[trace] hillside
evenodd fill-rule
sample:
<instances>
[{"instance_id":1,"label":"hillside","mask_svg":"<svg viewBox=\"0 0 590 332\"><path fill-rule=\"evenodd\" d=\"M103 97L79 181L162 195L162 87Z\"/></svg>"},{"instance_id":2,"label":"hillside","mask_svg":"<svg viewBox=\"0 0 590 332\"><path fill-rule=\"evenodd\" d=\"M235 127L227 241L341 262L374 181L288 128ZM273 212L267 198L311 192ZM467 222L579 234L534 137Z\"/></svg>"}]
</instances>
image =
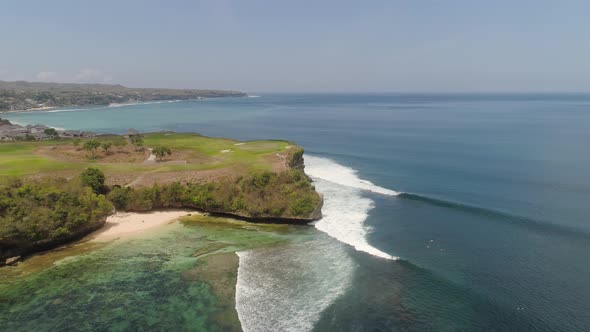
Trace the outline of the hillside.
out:
<instances>
[{"instance_id":1,"label":"hillside","mask_svg":"<svg viewBox=\"0 0 590 332\"><path fill-rule=\"evenodd\" d=\"M306 223L321 218L322 197L318 194L303 170L303 149L286 141L252 141L242 142L221 138L211 138L198 135L167 132L141 135L134 132L127 136L105 136L89 139L61 139L38 141L0 142L0 267L7 258L25 254L70 241L102 226L114 209L121 211L146 211L158 209L187 208L215 214L226 215L262 222L285 223Z\"/></svg>"},{"instance_id":2,"label":"hillside","mask_svg":"<svg viewBox=\"0 0 590 332\"><path fill-rule=\"evenodd\" d=\"M243 97L248 95L238 91L220 90L169 89L145 88L128 88L121 85L92 84L51 83L18 81L14 82L0 81L0 111L30 110L39 108L102 105L107 105L113 103L141 102L159 100L179 100L226 97Z\"/></svg>"}]
</instances>

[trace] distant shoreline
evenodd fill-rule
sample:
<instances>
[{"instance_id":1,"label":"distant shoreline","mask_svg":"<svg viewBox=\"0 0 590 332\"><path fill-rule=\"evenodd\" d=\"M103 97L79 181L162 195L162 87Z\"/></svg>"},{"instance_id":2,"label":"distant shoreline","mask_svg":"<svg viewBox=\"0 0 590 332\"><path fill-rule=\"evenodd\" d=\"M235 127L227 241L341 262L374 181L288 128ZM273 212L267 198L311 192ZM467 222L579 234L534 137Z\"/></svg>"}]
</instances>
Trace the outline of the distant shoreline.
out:
<instances>
[{"instance_id":1,"label":"distant shoreline","mask_svg":"<svg viewBox=\"0 0 590 332\"><path fill-rule=\"evenodd\" d=\"M186 99L166 100L154 100L131 102L100 104L77 105L61 106L51 106L37 107L25 109L13 110L0 110L0 114L19 113L23 113L44 111L59 110L63 109L64 110L77 107L90 109L95 108L115 108L129 106L144 105L164 103L173 103L189 101L205 101L210 99L233 98L255 98L259 96L253 96L247 95L239 97L237 96L232 96L214 97L208 98L202 97Z\"/></svg>"},{"instance_id":2,"label":"distant shoreline","mask_svg":"<svg viewBox=\"0 0 590 332\"><path fill-rule=\"evenodd\" d=\"M61 107L108 106L106 105L148 102L218 98L223 97L246 97L249 95L242 91L207 89L170 89L148 88L130 88L120 85L90 84L52 83L16 81L12 82L0 81L0 112L13 111L33 111Z\"/></svg>"}]
</instances>

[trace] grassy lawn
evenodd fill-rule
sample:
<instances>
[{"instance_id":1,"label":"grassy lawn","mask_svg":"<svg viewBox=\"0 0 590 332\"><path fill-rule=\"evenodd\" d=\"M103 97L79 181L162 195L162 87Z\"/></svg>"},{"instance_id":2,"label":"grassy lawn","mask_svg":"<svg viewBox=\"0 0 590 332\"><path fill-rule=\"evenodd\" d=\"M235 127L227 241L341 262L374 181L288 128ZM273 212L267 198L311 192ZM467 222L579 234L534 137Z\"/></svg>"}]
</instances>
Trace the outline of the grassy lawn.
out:
<instances>
[{"instance_id":1,"label":"grassy lawn","mask_svg":"<svg viewBox=\"0 0 590 332\"><path fill-rule=\"evenodd\" d=\"M48 156L35 153L36 149L43 146L52 146L64 144L72 144L72 140L29 142L0 143L0 176L21 176L60 171L79 171L89 166L101 168L108 173L144 173L189 170L201 170L214 169L237 165L245 169L260 168L264 169L270 167L264 157L281 152L286 152L289 142L283 141L253 141L243 142L222 138L212 138L191 134L169 133L156 133L144 135L144 146L150 148L161 146L167 147L174 151L185 151L194 156L204 156L203 161L186 164L175 164L157 163L149 165L134 163L103 163L99 160L71 161L64 161ZM113 138L99 138L98 141L109 141Z\"/></svg>"},{"instance_id":2,"label":"grassy lawn","mask_svg":"<svg viewBox=\"0 0 590 332\"><path fill-rule=\"evenodd\" d=\"M37 173L75 169L83 169L83 165L69 163L50 159L44 156L34 154L34 149L42 145L46 145L50 142L24 142L22 143L0 143L0 176L13 176L28 175Z\"/></svg>"},{"instance_id":3,"label":"grassy lawn","mask_svg":"<svg viewBox=\"0 0 590 332\"><path fill-rule=\"evenodd\" d=\"M255 164L260 162L259 157L278 152L284 151L289 144L287 141L255 141L243 142L222 138L213 138L192 134L170 133L158 133L146 135L144 139L146 146L166 146L172 149L185 150L190 150L209 157L213 157L233 163L240 163ZM229 152L221 152L229 150Z\"/></svg>"}]
</instances>

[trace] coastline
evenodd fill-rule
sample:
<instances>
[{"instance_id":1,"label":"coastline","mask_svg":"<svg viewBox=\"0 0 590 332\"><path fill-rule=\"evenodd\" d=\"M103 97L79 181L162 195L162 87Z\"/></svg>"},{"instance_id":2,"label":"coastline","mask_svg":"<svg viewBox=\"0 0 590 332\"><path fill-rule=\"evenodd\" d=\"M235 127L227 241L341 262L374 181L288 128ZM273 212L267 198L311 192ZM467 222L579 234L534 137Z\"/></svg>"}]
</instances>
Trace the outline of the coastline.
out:
<instances>
[{"instance_id":1,"label":"coastline","mask_svg":"<svg viewBox=\"0 0 590 332\"><path fill-rule=\"evenodd\" d=\"M231 96L209 97L202 97L183 99L161 99L141 101L134 101L118 103L100 104L69 105L57 106L47 106L15 110L0 110L0 114L18 113L22 113L40 111L60 110L62 109L66 110L70 108L80 107L85 108L112 108L130 106L143 105L167 103L174 103L188 101L204 101L216 99L233 98L256 98L260 96L251 96L247 94L243 96Z\"/></svg>"},{"instance_id":2,"label":"coastline","mask_svg":"<svg viewBox=\"0 0 590 332\"><path fill-rule=\"evenodd\" d=\"M21 113L29 112L42 111L46 111L60 108L58 107L37 107L39 108L34 108L15 110L10 110L0 111L0 114Z\"/></svg>"},{"instance_id":3,"label":"coastline","mask_svg":"<svg viewBox=\"0 0 590 332\"><path fill-rule=\"evenodd\" d=\"M203 214L192 210L162 210L158 211L152 211L144 213L130 212L118 212L107 217L106 221L102 227L86 236L85 240L100 242L106 242L122 238L126 238L146 231L156 227L176 222L181 217L189 215L201 215Z\"/></svg>"}]
</instances>

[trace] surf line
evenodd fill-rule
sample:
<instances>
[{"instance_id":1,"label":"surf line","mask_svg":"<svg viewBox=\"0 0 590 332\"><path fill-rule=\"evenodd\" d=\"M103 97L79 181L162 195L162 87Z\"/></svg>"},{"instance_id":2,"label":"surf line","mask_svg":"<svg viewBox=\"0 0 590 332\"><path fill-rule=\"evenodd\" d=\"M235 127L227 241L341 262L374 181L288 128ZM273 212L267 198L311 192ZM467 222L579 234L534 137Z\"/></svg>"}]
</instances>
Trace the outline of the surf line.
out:
<instances>
[{"instance_id":1,"label":"surf line","mask_svg":"<svg viewBox=\"0 0 590 332\"><path fill-rule=\"evenodd\" d=\"M399 192L378 186L369 181L359 178L356 170L339 164L332 160L327 158L305 155L306 172L314 181L316 188L324 197L323 218L314 224L317 229L324 232L340 241L353 247L357 250L378 257L390 260L398 260L400 257L393 256L374 247L368 243L367 238L372 229L363 223L368 217L370 210L374 208L374 201L362 196L362 190L369 191L389 196L399 196Z\"/></svg>"}]
</instances>

